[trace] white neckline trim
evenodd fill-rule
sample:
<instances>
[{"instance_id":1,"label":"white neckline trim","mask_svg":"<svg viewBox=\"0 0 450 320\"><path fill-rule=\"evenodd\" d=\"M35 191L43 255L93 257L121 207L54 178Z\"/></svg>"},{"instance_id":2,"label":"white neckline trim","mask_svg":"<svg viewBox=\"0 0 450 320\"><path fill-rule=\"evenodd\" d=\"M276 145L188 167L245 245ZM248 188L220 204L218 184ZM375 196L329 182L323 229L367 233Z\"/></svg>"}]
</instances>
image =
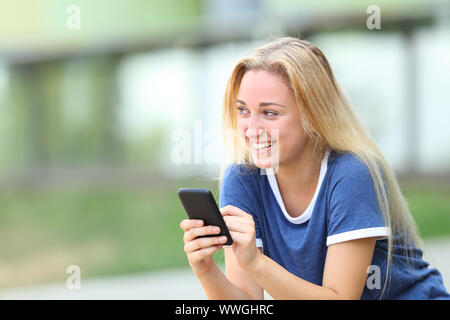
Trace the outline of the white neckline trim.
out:
<instances>
[{"instance_id":1,"label":"white neckline trim","mask_svg":"<svg viewBox=\"0 0 450 320\"><path fill-rule=\"evenodd\" d=\"M289 215L285 208L279 189L275 174L273 168L267 168L266 171L267 176L270 186L279 206L287 220L295 224L300 224L305 222L309 220L312 214L315 203L322 184L324 178L327 171L328 157L330 152L331 151L327 150L321 163L320 173L318 183L313 197L307 208L301 215L297 217L293 217Z\"/></svg>"}]
</instances>

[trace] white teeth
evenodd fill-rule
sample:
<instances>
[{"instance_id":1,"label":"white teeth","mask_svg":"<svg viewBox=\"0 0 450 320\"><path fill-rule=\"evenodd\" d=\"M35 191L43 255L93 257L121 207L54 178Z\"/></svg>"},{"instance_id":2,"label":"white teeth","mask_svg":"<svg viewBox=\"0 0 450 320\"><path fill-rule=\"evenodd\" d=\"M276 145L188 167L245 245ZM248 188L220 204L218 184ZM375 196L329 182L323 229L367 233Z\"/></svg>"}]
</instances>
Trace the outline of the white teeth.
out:
<instances>
[{"instance_id":1,"label":"white teeth","mask_svg":"<svg viewBox=\"0 0 450 320\"><path fill-rule=\"evenodd\" d=\"M269 143L260 143L262 144L254 143L253 145L255 149L259 150L264 148L269 147L271 146L271 142L267 142Z\"/></svg>"}]
</instances>

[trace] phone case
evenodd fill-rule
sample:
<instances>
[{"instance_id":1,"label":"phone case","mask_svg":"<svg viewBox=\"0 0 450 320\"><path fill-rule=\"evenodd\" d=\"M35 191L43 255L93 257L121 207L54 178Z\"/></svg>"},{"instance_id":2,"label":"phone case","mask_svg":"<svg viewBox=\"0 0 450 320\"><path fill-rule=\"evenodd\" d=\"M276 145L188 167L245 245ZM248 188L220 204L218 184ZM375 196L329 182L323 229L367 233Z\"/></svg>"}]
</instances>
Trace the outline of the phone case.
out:
<instances>
[{"instance_id":1,"label":"phone case","mask_svg":"<svg viewBox=\"0 0 450 320\"><path fill-rule=\"evenodd\" d=\"M205 226L210 225L219 226L221 231L220 234L214 235L209 235L204 237L226 235L228 240L224 245L227 246L232 245L233 241L225 222L222 216L215 200L210 190L197 188L179 188L178 193L179 197L189 218L192 219L199 219L203 220Z\"/></svg>"}]
</instances>

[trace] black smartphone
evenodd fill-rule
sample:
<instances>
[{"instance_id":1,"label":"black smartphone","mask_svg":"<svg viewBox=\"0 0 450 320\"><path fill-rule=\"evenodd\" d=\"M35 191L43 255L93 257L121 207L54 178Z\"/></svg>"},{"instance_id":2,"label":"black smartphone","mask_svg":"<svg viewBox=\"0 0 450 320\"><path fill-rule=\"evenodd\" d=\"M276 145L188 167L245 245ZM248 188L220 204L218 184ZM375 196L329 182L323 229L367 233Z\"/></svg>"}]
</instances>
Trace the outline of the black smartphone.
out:
<instances>
[{"instance_id":1,"label":"black smartphone","mask_svg":"<svg viewBox=\"0 0 450 320\"><path fill-rule=\"evenodd\" d=\"M200 219L204 221L204 226L212 225L220 227L220 234L203 236L201 237L221 236L223 235L227 237L227 242L223 244L226 246L232 245L233 241L225 222L214 198L210 190L197 188L180 188L178 191L178 195L182 203L187 214L190 219Z\"/></svg>"}]
</instances>

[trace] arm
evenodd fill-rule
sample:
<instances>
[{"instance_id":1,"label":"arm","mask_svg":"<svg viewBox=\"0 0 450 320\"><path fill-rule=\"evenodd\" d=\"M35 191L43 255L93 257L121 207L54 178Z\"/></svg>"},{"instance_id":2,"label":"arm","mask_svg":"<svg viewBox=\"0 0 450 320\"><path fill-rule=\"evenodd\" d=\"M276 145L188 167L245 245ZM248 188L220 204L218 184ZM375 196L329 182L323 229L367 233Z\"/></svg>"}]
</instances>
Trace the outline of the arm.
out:
<instances>
[{"instance_id":1,"label":"arm","mask_svg":"<svg viewBox=\"0 0 450 320\"><path fill-rule=\"evenodd\" d=\"M199 236L206 235L214 235L219 233L219 229L215 230L213 226L203 226L203 221L189 220L183 220L180 225L184 232L185 251L192 269L194 273L200 281L203 288L206 294L209 299L251 299L250 295L243 290L233 284L223 273L217 266L212 258L213 254L222 248L222 242L219 237L198 238ZM232 261L232 257L227 260L227 270L236 268ZM236 272L231 273L236 274Z\"/></svg>"},{"instance_id":2,"label":"arm","mask_svg":"<svg viewBox=\"0 0 450 320\"><path fill-rule=\"evenodd\" d=\"M216 264L209 270L211 271L200 276L197 276L209 300L248 300L252 298L244 291L232 283L217 266Z\"/></svg>"},{"instance_id":3,"label":"arm","mask_svg":"<svg viewBox=\"0 0 450 320\"><path fill-rule=\"evenodd\" d=\"M264 293L262 288L253 278L249 273L240 266L235 256L232 248L228 247L229 248L225 248L225 254L226 272L227 278L239 288L248 294L249 298L259 300L264 300ZM257 250L261 253L261 249Z\"/></svg>"},{"instance_id":4,"label":"arm","mask_svg":"<svg viewBox=\"0 0 450 320\"><path fill-rule=\"evenodd\" d=\"M266 256L258 254L256 259L246 269L269 294L276 299L360 299L365 283L367 276L367 267L371 264L375 242L375 238L364 238L330 245L328 249L324 270L322 287L304 280L294 275Z\"/></svg>"},{"instance_id":5,"label":"arm","mask_svg":"<svg viewBox=\"0 0 450 320\"><path fill-rule=\"evenodd\" d=\"M198 276L199 279L208 299L217 299L224 300L228 299L233 300L246 300L255 299L264 300L263 288L252 278L248 272L241 268L238 263L231 248L225 248L226 276L224 274L215 264L208 273Z\"/></svg>"},{"instance_id":6,"label":"arm","mask_svg":"<svg viewBox=\"0 0 450 320\"><path fill-rule=\"evenodd\" d=\"M333 244L328 247L323 276L322 286L317 285L299 278L285 269L277 263L257 250L255 244L255 230L252 216L235 206L226 206L220 210L235 242L232 247L234 257L241 268L250 276L275 299L360 299L367 276L367 267L371 264L376 239L375 237L359 239Z\"/></svg>"}]
</instances>

